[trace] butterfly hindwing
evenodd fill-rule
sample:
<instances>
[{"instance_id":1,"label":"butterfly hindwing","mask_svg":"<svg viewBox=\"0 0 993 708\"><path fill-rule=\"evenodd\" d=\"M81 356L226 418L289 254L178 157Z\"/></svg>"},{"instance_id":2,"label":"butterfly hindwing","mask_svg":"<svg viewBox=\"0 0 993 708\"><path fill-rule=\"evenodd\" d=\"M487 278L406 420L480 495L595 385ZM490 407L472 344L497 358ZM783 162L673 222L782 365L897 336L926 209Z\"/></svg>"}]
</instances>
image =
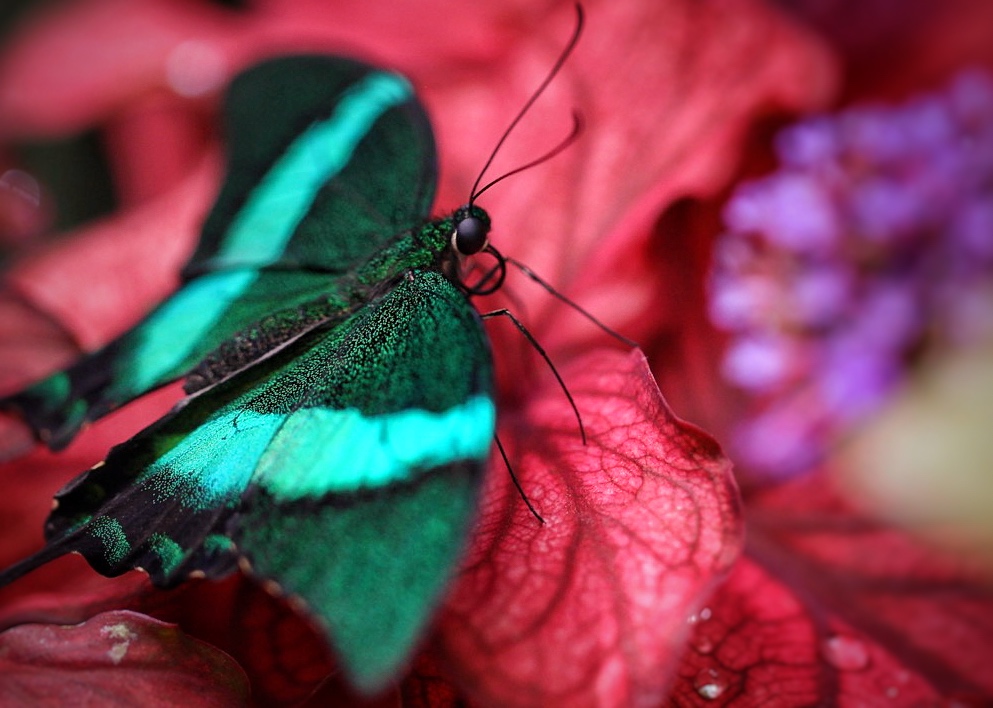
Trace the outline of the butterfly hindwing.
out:
<instances>
[{"instance_id":1,"label":"butterfly hindwing","mask_svg":"<svg viewBox=\"0 0 993 708\"><path fill-rule=\"evenodd\" d=\"M198 247L185 269L182 287L134 328L95 353L0 404L19 409L38 436L54 450L66 446L82 425L159 386L187 374L202 358L273 311L342 306L347 281L356 265L406 231L423 222L433 200L436 171L435 145L427 118L405 78L347 59L334 57L302 56L273 59L243 73L233 82L224 107L228 130L228 177L206 222Z\"/></svg>"},{"instance_id":2,"label":"butterfly hindwing","mask_svg":"<svg viewBox=\"0 0 993 708\"><path fill-rule=\"evenodd\" d=\"M49 520L49 553L79 550L101 573L116 574L140 565L158 585L170 586L196 570L218 576L230 570L236 557L246 558L255 574L275 581L287 592L302 598L325 627L354 684L372 692L392 676L408 657L436 605L463 546L495 424L490 353L478 316L457 288L437 271L408 271L381 297L336 324L315 328L264 359L193 396L176 411L112 451L104 465L91 471L57 496L58 506Z\"/></svg>"}]
</instances>

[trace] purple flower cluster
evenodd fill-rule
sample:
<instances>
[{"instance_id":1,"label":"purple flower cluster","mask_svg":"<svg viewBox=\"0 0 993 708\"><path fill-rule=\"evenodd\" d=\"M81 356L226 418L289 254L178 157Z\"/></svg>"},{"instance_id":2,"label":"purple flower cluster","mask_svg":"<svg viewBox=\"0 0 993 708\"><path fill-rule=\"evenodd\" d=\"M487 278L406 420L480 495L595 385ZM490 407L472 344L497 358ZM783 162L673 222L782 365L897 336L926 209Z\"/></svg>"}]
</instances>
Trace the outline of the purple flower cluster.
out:
<instances>
[{"instance_id":1,"label":"purple flower cluster","mask_svg":"<svg viewBox=\"0 0 993 708\"><path fill-rule=\"evenodd\" d=\"M741 186L728 203L724 214L727 231L716 243L710 290L710 318L730 335L722 375L749 395L751 410L730 441L739 465L753 476L781 476L801 471L821 459L830 445L891 395L917 357L935 346L959 345L993 332L993 81L982 73L972 72L959 76L941 92L916 98L899 107L865 106L806 120L781 132L776 145L781 164L777 172Z\"/></svg>"}]
</instances>

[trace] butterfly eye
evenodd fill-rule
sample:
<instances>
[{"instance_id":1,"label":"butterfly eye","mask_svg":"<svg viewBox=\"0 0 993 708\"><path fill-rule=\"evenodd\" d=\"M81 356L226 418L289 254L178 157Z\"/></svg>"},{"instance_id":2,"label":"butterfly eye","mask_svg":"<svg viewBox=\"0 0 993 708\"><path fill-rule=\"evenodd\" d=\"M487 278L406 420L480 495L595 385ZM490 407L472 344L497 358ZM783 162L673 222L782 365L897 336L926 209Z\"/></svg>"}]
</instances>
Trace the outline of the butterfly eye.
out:
<instances>
[{"instance_id":1,"label":"butterfly eye","mask_svg":"<svg viewBox=\"0 0 993 708\"><path fill-rule=\"evenodd\" d=\"M466 216L457 223L455 231L452 236L452 246L462 255L473 255L486 248L489 225L481 219L474 216Z\"/></svg>"}]
</instances>

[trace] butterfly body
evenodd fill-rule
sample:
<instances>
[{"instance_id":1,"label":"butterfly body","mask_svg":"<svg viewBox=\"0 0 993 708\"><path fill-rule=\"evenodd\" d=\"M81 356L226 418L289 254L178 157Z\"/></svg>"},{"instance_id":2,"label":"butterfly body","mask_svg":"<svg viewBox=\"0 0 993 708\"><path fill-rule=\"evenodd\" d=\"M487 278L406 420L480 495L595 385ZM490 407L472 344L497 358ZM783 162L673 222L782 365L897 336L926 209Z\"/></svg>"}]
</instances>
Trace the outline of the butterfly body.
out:
<instances>
[{"instance_id":1,"label":"butterfly body","mask_svg":"<svg viewBox=\"0 0 993 708\"><path fill-rule=\"evenodd\" d=\"M303 56L272 59L248 70L233 82L226 105L229 152L227 177L176 293L121 337L57 374L1 403L17 410L50 448L64 447L84 424L169 381L183 377L188 396L164 417L111 451L104 462L63 488L46 526L46 548L0 574L2 584L64 553L78 551L101 573L112 575L143 567L157 586L172 586L193 574L220 578L241 564L305 602L325 631L355 686L377 692L407 660L437 604L464 545L495 426L491 361L487 337L459 282L460 232L479 250L490 220L479 207L466 206L444 219L429 220L436 169L431 128L406 79L345 58Z\"/></svg>"}]
</instances>

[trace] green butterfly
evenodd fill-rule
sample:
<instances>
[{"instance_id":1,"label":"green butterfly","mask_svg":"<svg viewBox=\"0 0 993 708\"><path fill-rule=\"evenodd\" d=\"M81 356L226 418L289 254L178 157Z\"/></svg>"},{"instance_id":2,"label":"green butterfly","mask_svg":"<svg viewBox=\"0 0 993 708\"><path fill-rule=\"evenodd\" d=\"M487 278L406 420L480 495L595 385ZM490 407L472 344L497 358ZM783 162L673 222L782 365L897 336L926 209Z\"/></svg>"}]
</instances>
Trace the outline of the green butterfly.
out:
<instances>
[{"instance_id":1,"label":"green butterfly","mask_svg":"<svg viewBox=\"0 0 993 708\"><path fill-rule=\"evenodd\" d=\"M110 452L106 460L62 489L46 526L47 547L0 574L1 585L65 553L78 551L101 573L112 576L143 567L157 586L173 586L193 574L221 578L240 564L304 601L323 625L349 679L365 693L380 690L406 663L456 566L467 535L495 427L492 368L488 340L459 280L460 258L484 249L490 222L485 212L470 203L444 219L428 220L436 178L436 151L428 118L405 78L342 57L298 56L273 59L248 70L232 81L225 108L229 152L226 183L205 223L197 249L182 273L182 287L129 332L63 371L0 403L19 411L41 440L54 450L65 446L83 425L164 384L184 376L187 397L166 416Z\"/></svg>"}]
</instances>

